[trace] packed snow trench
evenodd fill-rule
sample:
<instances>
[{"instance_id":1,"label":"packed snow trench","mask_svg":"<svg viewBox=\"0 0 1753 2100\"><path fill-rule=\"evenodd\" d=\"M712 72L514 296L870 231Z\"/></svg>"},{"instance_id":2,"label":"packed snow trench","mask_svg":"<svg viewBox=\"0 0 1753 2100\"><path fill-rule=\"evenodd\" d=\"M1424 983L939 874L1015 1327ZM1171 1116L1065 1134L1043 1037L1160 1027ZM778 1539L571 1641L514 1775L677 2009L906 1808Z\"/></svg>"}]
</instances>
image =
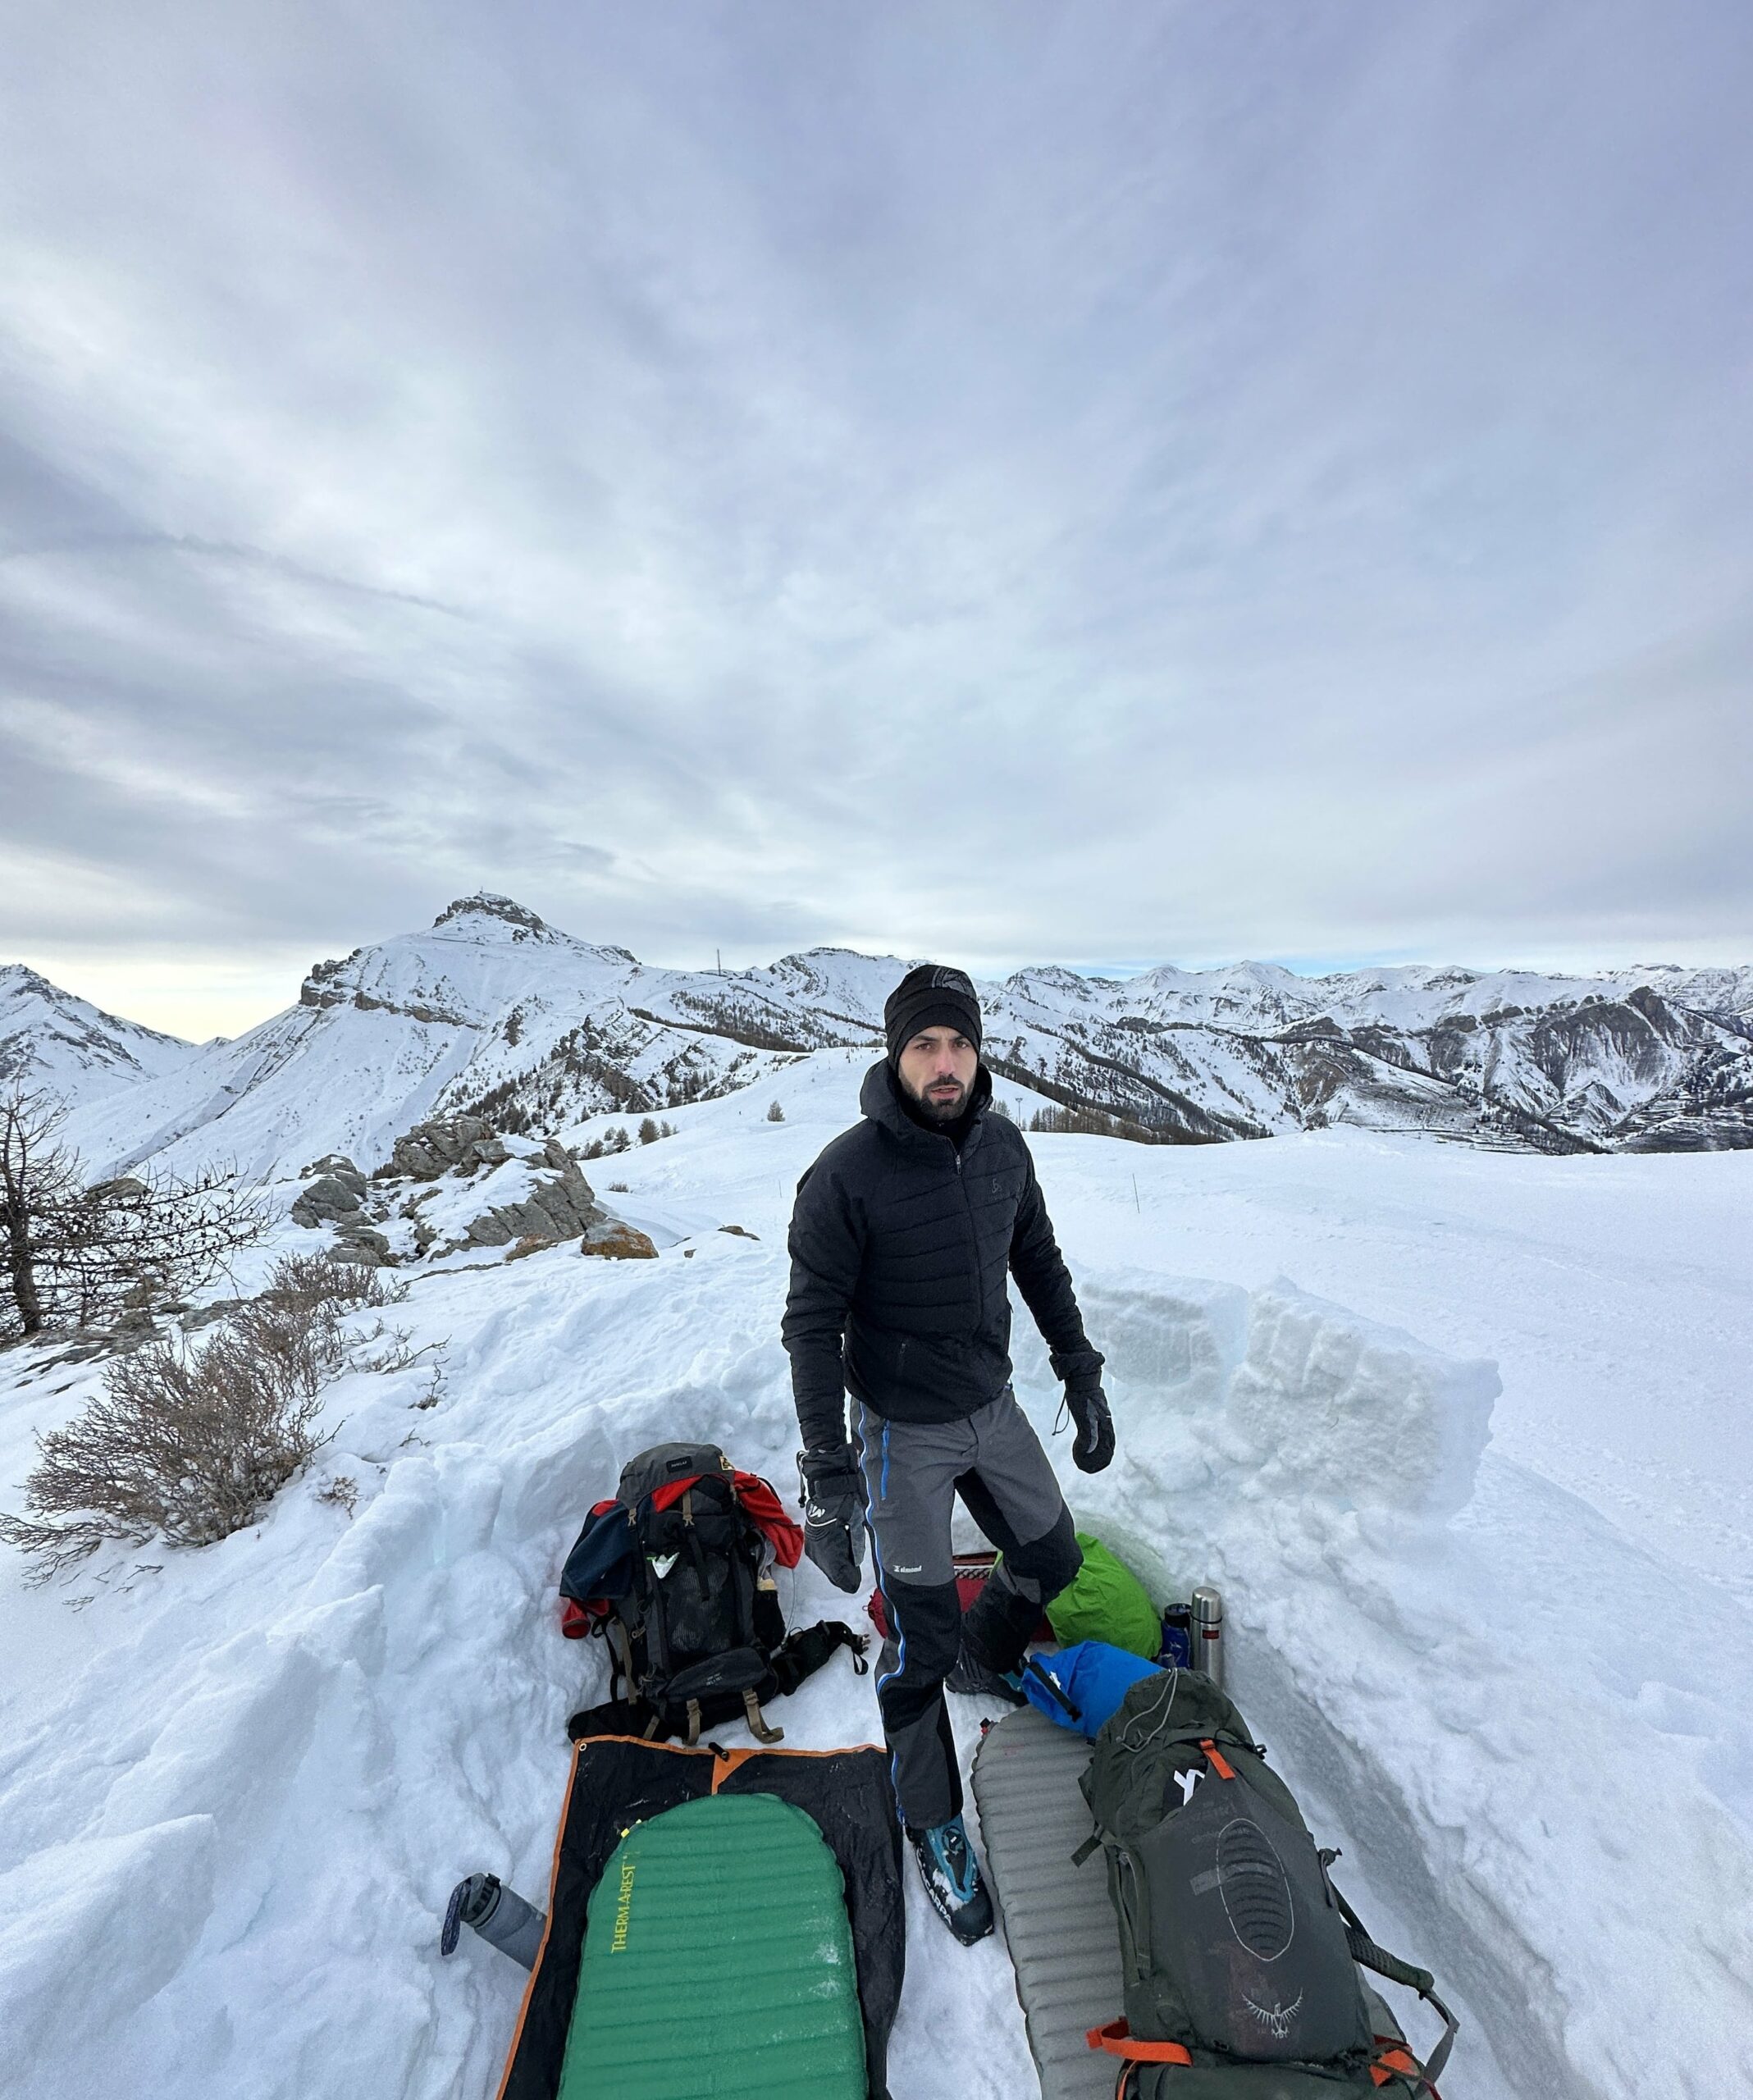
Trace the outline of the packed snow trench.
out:
<instances>
[{"instance_id":1,"label":"packed snow trench","mask_svg":"<svg viewBox=\"0 0 1753 2100\"><path fill-rule=\"evenodd\" d=\"M1098 1479L1072 1471L1043 1355L1019 1309L1018 1390L1053 1451L1074 1510L1166 1596L1212 1580L1226 1595L1232 1687L1379 1940L1432 1969L1463 2020L1446 2100L1753 2093L1753 1527L1746 1497L1753 1468L1753 1153L1549 1160L1339 1132L1246 1144L1155 1149L1080 1135L1031 1140L1114 1401L1121 1455ZM452 1882L483 1867L542 1901L567 1765L566 1715L603 1695L601 1646L561 1638L554 1583L584 1511L646 1444L707 1437L792 1495L797 1432L778 1324L785 1286L784 1226L797 1174L853 1113L859 1056L832 1050L801 1060L762 1090L671 1112L678 1134L589 1167L598 1193L660 1244L656 1262L581 1260L573 1244L509 1263L485 1254L419 1271L395 1318L429 1354L404 1372L346 1376L327 1395L331 1440L252 1529L201 1551L112 1551L34 1590L17 1554L0 1561L0 2015L8 2095L482 2100L496 2090L523 1974L473 1936L441 1964L438 1926ZM910 1888L910 1968L890 2062L896 2100L1010 2100L1036 2090L1002 1939L961 1951ZM0 1357L0 1507L17 1509L33 1432L66 1420L97 1388L97 1372L16 1349ZM771 1714L796 1748L872 1740L874 1696L841 1655ZM806 1564L785 1580L792 1623L862 1614ZM251 1262L322 1240L288 1224ZM954 1701L965 1755L981 1709Z\"/></svg>"}]
</instances>

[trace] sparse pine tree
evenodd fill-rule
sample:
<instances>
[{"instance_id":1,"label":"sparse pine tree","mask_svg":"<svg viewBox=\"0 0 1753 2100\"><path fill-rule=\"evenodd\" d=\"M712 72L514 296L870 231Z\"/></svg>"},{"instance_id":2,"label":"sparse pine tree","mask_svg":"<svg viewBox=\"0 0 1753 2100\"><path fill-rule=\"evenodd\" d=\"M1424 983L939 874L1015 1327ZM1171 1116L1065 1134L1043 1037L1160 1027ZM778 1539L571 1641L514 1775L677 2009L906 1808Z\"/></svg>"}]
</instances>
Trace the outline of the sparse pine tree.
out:
<instances>
[{"instance_id":1,"label":"sparse pine tree","mask_svg":"<svg viewBox=\"0 0 1753 2100\"><path fill-rule=\"evenodd\" d=\"M775 1123L782 1122L786 1119L782 1105L776 1100L771 1102L766 1113L766 1121Z\"/></svg>"},{"instance_id":2,"label":"sparse pine tree","mask_svg":"<svg viewBox=\"0 0 1753 2100\"><path fill-rule=\"evenodd\" d=\"M640 1145L647 1145L657 1142L664 1134L655 1119L648 1116L640 1124L637 1134Z\"/></svg>"},{"instance_id":3,"label":"sparse pine tree","mask_svg":"<svg viewBox=\"0 0 1753 2100\"><path fill-rule=\"evenodd\" d=\"M238 1186L225 1168L214 1166L187 1178L152 1171L88 1185L79 1158L59 1139L65 1110L48 1095L15 1085L0 1098L0 1340L111 1318L123 1309L181 1298L220 1271L230 1255L262 1236L270 1214L258 1189Z\"/></svg>"}]
</instances>

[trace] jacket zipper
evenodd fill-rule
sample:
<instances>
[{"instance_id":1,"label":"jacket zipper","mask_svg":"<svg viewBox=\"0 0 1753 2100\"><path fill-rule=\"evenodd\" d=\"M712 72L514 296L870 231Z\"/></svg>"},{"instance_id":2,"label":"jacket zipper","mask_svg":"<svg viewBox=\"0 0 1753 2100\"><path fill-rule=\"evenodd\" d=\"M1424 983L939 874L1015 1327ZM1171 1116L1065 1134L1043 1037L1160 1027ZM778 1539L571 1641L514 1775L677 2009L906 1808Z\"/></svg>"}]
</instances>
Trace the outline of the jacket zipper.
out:
<instances>
[{"instance_id":1,"label":"jacket zipper","mask_svg":"<svg viewBox=\"0 0 1753 2100\"><path fill-rule=\"evenodd\" d=\"M986 1307L984 1267L981 1262L979 1235L974 1222L972 1205L963 1173L963 1156L950 1139L952 1144L953 1166L970 1224L975 1273L978 1328L984 1327Z\"/></svg>"}]
</instances>

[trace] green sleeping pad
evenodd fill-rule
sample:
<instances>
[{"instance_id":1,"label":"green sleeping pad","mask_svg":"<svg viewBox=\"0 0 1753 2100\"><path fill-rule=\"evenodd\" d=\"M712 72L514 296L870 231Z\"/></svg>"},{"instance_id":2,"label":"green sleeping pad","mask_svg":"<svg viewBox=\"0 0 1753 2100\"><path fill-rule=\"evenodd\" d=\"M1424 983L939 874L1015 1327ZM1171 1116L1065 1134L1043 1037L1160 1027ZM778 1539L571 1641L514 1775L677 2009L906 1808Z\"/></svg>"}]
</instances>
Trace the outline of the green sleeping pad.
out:
<instances>
[{"instance_id":1,"label":"green sleeping pad","mask_svg":"<svg viewBox=\"0 0 1753 2100\"><path fill-rule=\"evenodd\" d=\"M706 1796L635 1825L611 1856L593 1892L557 2100L862 2100L866 2091L861 2016L842 1873L811 1818L770 1794Z\"/></svg>"}]
</instances>

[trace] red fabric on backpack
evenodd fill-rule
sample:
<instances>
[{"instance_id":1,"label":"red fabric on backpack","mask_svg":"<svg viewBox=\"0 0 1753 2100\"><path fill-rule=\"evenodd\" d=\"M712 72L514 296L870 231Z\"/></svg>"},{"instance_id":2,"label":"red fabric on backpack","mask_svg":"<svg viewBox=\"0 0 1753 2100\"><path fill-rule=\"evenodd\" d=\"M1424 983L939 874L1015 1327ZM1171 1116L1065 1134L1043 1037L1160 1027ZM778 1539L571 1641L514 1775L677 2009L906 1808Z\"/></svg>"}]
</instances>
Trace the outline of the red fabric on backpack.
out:
<instances>
[{"instance_id":1,"label":"red fabric on backpack","mask_svg":"<svg viewBox=\"0 0 1753 2100\"><path fill-rule=\"evenodd\" d=\"M768 1542L778 1564L788 1568L795 1567L801 1559L804 1541L802 1530L787 1513L775 1491L764 1478L745 1471L733 1472L733 1491L740 1506ZM607 1600L594 1598L582 1605L570 1598L562 1598L561 1631L565 1637L581 1640L599 1629L610 1614ZM698 1474L663 1484L651 1496L652 1509L661 1511L675 1504L702 1476ZM614 1498L593 1505L589 1513L592 1518L613 1511L619 1506Z\"/></svg>"},{"instance_id":2,"label":"red fabric on backpack","mask_svg":"<svg viewBox=\"0 0 1753 2100\"><path fill-rule=\"evenodd\" d=\"M797 1565L803 1553L804 1535L801 1527L787 1515L775 1491L764 1478L739 1470L733 1474L738 1501L769 1542L779 1564L788 1568Z\"/></svg>"},{"instance_id":3,"label":"red fabric on backpack","mask_svg":"<svg viewBox=\"0 0 1753 2100\"><path fill-rule=\"evenodd\" d=\"M605 1599L594 1598L582 1605L572 1598L562 1597L561 1629L564 1637L571 1639L583 1639L600 1629L609 1616L610 1608ZM587 1513L589 1518L600 1517L613 1511L619 1506L614 1497L594 1504Z\"/></svg>"},{"instance_id":4,"label":"red fabric on backpack","mask_svg":"<svg viewBox=\"0 0 1753 2100\"><path fill-rule=\"evenodd\" d=\"M804 1541L802 1529L788 1517L776 1492L763 1477L738 1469L732 1473L733 1490L739 1504L771 1545L776 1559L785 1568L794 1568L801 1558ZM674 1504L703 1476L698 1474L665 1483L653 1492L651 1500L653 1509L661 1511Z\"/></svg>"}]
</instances>

